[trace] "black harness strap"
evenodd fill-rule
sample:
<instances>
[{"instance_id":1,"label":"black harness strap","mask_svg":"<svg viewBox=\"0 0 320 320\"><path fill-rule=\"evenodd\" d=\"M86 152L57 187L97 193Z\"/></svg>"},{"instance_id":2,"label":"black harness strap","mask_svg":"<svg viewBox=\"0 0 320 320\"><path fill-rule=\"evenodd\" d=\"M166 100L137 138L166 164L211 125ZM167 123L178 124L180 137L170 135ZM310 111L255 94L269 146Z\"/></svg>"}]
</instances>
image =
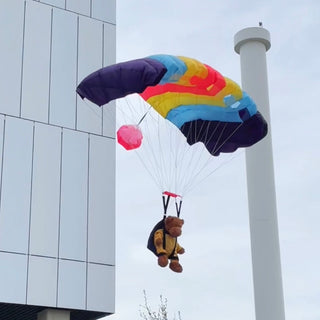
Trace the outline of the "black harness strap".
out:
<instances>
[{"instance_id":1,"label":"black harness strap","mask_svg":"<svg viewBox=\"0 0 320 320\"><path fill-rule=\"evenodd\" d=\"M166 249L166 244L165 227L165 221L167 213L167 208L168 210L169 202L171 197L169 194L166 199L165 195L164 194L162 197L163 201L164 212L163 217L163 248Z\"/></svg>"},{"instance_id":2,"label":"black harness strap","mask_svg":"<svg viewBox=\"0 0 320 320\"><path fill-rule=\"evenodd\" d=\"M171 197L169 194L166 199L165 195L162 196L163 201L164 213L164 220L166 217L167 211L169 204L169 202Z\"/></svg>"},{"instance_id":3,"label":"black harness strap","mask_svg":"<svg viewBox=\"0 0 320 320\"><path fill-rule=\"evenodd\" d=\"M180 198L180 201L178 205L177 200L175 203L177 215L177 217L180 217L181 208L182 204L182 200Z\"/></svg>"}]
</instances>

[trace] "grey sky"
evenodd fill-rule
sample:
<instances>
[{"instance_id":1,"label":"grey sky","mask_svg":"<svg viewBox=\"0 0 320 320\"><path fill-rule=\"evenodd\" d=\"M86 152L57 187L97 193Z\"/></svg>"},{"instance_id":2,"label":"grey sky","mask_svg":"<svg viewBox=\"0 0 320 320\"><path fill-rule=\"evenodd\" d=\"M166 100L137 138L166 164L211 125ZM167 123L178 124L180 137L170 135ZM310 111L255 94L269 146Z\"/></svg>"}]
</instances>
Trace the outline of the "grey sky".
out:
<instances>
[{"instance_id":1,"label":"grey sky","mask_svg":"<svg viewBox=\"0 0 320 320\"><path fill-rule=\"evenodd\" d=\"M119 62L158 53L189 56L209 64L241 85L239 57L233 50L233 35L243 27L258 26L259 20L270 31L272 44L267 55L276 187L286 318L292 320L318 320L320 316L320 260L318 255L320 244L320 208L319 185L320 171L319 124L320 114L317 95L320 87L319 37L320 23L320 2L306 0L230 1L203 0L193 1L171 0L156 1L144 0L117 0L117 58ZM244 156L238 157L217 171L213 176L197 187L185 201L182 214L186 223L181 241L187 252L181 259L185 272L179 275L158 267L155 258L145 247L150 228L161 218L162 210L160 193L134 154L125 152L118 147L117 170L117 247L116 314L108 319L132 320L139 317L139 305L143 303L143 288L147 291L151 306L157 307L160 294L168 298L170 315L180 310L184 319L254 320L254 306Z\"/></svg>"}]
</instances>

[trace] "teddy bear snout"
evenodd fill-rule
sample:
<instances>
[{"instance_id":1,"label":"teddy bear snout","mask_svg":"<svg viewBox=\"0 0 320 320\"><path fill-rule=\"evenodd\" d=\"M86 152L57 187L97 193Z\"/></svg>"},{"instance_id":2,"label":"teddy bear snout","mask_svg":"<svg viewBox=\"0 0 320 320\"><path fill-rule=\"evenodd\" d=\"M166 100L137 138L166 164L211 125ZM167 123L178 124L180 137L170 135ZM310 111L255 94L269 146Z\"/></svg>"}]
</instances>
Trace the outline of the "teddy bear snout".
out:
<instances>
[{"instance_id":1,"label":"teddy bear snout","mask_svg":"<svg viewBox=\"0 0 320 320\"><path fill-rule=\"evenodd\" d=\"M182 232L182 229L179 227L173 227L175 228L171 228L170 231L171 236L176 237L177 237L181 236Z\"/></svg>"}]
</instances>

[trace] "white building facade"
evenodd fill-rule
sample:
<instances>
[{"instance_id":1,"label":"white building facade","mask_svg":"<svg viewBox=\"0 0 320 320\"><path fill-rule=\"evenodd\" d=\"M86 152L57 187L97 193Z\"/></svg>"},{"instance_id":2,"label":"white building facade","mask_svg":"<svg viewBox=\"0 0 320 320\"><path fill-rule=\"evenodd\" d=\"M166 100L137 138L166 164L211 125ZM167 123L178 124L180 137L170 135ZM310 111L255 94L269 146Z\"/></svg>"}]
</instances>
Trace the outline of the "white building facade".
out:
<instances>
[{"instance_id":1,"label":"white building facade","mask_svg":"<svg viewBox=\"0 0 320 320\"><path fill-rule=\"evenodd\" d=\"M114 119L111 113L97 107L93 109L76 96L76 85L91 72L115 62L116 38L116 0L0 0L0 229L0 319L35 319L36 313L46 308L66 309L71 311L71 319L92 319L113 313L115 302L115 152Z\"/></svg>"}]
</instances>

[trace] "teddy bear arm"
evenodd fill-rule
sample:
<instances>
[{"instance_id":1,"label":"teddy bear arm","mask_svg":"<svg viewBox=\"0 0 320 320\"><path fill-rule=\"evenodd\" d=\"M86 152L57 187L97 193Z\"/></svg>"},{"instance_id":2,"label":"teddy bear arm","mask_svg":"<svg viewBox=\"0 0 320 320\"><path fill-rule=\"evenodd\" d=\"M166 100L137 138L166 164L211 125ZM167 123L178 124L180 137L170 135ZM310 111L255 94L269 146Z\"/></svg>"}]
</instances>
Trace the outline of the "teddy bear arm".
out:
<instances>
[{"instance_id":1,"label":"teddy bear arm","mask_svg":"<svg viewBox=\"0 0 320 320\"><path fill-rule=\"evenodd\" d=\"M183 254L185 251L185 249L178 244L180 243L177 243L176 250L178 254Z\"/></svg>"},{"instance_id":2,"label":"teddy bear arm","mask_svg":"<svg viewBox=\"0 0 320 320\"><path fill-rule=\"evenodd\" d=\"M157 230L154 235L154 244L158 255L159 254L166 254L166 250L163 247L163 230Z\"/></svg>"}]
</instances>

